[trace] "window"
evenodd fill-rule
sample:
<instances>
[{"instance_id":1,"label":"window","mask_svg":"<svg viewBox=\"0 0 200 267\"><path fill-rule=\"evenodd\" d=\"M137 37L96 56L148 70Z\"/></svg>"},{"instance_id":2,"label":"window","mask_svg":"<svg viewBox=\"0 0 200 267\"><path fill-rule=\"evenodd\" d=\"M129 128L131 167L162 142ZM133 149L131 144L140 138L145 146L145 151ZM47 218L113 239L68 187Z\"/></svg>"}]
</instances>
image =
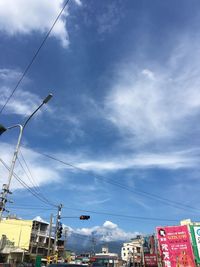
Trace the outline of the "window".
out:
<instances>
[{"instance_id":1,"label":"window","mask_svg":"<svg viewBox=\"0 0 200 267\"><path fill-rule=\"evenodd\" d=\"M140 253L140 247L136 247L137 253Z\"/></svg>"},{"instance_id":2,"label":"window","mask_svg":"<svg viewBox=\"0 0 200 267\"><path fill-rule=\"evenodd\" d=\"M126 253L124 253L124 258L126 255Z\"/></svg>"}]
</instances>

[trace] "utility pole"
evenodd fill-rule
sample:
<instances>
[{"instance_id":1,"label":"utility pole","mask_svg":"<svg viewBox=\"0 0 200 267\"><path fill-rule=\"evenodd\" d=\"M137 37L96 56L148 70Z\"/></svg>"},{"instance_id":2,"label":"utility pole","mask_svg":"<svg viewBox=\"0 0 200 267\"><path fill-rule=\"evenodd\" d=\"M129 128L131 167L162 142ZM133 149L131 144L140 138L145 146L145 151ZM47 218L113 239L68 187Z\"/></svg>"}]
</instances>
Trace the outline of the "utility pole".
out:
<instances>
[{"instance_id":1,"label":"utility pole","mask_svg":"<svg viewBox=\"0 0 200 267\"><path fill-rule=\"evenodd\" d=\"M96 243L96 239L93 232L92 233L92 240L91 238L92 246L92 254L95 255L95 249Z\"/></svg>"},{"instance_id":2,"label":"utility pole","mask_svg":"<svg viewBox=\"0 0 200 267\"><path fill-rule=\"evenodd\" d=\"M65 228L64 233L64 249L66 249L67 245L67 234L68 230L69 229Z\"/></svg>"},{"instance_id":3,"label":"utility pole","mask_svg":"<svg viewBox=\"0 0 200 267\"><path fill-rule=\"evenodd\" d=\"M49 236L48 247L48 251L47 255L50 256L50 253L51 241L52 227L53 215L52 213L50 217L49 232Z\"/></svg>"},{"instance_id":4,"label":"utility pole","mask_svg":"<svg viewBox=\"0 0 200 267\"><path fill-rule=\"evenodd\" d=\"M55 234L54 239L53 253L54 255L57 250L58 235L58 231L60 223L61 215L61 211L63 206L62 204L58 205L58 208L56 220Z\"/></svg>"},{"instance_id":5,"label":"utility pole","mask_svg":"<svg viewBox=\"0 0 200 267\"><path fill-rule=\"evenodd\" d=\"M35 110L26 120L21 126L21 124L17 124L7 128L2 125L0 125L0 135L4 133L5 131L18 127L20 129L18 138L15 150L13 156L10 169L9 170L8 180L7 184L4 185L2 191L0 198L0 221L2 220L3 212L5 211L5 207L7 200L7 194L10 193L10 186L12 178L14 171L15 165L17 158L24 130L26 126L30 120L38 111L38 110L52 98L52 94L49 94Z\"/></svg>"}]
</instances>

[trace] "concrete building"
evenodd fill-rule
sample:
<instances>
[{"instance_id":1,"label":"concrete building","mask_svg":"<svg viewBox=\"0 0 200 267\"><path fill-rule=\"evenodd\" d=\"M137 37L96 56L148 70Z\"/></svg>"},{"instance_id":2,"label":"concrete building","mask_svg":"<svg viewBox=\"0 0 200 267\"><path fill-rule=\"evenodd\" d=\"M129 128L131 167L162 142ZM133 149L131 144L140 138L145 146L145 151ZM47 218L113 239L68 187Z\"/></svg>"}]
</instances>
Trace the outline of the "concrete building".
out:
<instances>
[{"instance_id":1,"label":"concrete building","mask_svg":"<svg viewBox=\"0 0 200 267\"><path fill-rule=\"evenodd\" d=\"M33 219L31 235L30 237L29 250L31 258L35 258L37 254L38 255L44 257L46 257L48 254L49 234L49 223L44 221L39 217L37 217ZM54 237L50 237L50 253L52 252L52 248L54 243Z\"/></svg>"},{"instance_id":2,"label":"concrete building","mask_svg":"<svg viewBox=\"0 0 200 267\"><path fill-rule=\"evenodd\" d=\"M23 260L24 256L28 253L29 249L30 238L32 229L32 221L30 220L20 220L15 218L13 219L3 219L0 223L0 247L1 261L8 262L14 262Z\"/></svg>"},{"instance_id":3,"label":"concrete building","mask_svg":"<svg viewBox=\"0 0 200 267\"><path fill-rule=\"evenodd\" d=\"M101 256L105 257L106 256L110 257L114 257L118 258L118 254L117 253L113 253L109 252L109 249L107 245L103 245L105 246L102 246L102 252L98 253L95 253L95 256Z\"/></svg>"},{"instance_id":4,"label":"concrete building","mask_svg":"<svg viewBox=\"0 0 200 267\"><path fill-rule=\"evenodd\" d=\"M122 260L126 262L128 266L142 266L143 262L143 239L141 236L137 236L136 238L130 240L130 242L124 243L121 249L121 256Z\"/></svg>"},{"instance_id":5,"label":"concrete building","mask_svg":"<svg viewBox=\"0 0 200 267\"><path fill-rule=\"evenodd\" d=\"M39 217L34 218L36 219L30 220L24 220L15 218L11 218L5 219L0 222L0 253L1 257L0 262L20 262L26 258L29 261L34 261L37 255L43 257L43 261L46 261L46 257L48 254L48 246L50 240L50 246L49 253L51 253L53 248L54 240L53 236L49 237L49 223L44 221ZM59 252L63 253L64 249L64 241L59 241Z\"/></svg>"}]
</instances>

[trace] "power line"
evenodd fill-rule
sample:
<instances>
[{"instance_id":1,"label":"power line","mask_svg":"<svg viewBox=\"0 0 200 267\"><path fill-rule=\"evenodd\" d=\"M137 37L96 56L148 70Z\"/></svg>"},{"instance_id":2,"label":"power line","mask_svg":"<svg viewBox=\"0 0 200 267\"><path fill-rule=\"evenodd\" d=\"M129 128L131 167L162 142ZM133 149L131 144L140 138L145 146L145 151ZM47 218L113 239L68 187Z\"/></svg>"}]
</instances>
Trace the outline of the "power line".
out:
<instances>
[{"instance_id":1,"label":"power line","mask_svg":"<svg viewBox=\"0 0 200 267\"><path fill-rule=\"evenodd\" d=\"M21 167L29 180L33 186L33 190L39 195L46 201L50 203L52 206L56 206L57 205L47 199L41 191L38 185L35 185L36 182L31 172L29 167L28 166L27 162L26 162L24 157L23 156L21 151L20 151L22 158L29 173L29 176L27 173L20 160L18 156L18 161Z\"/></svg>"},{"instance_id":2,"label":"power line","mask_svg":"<svg viewBox=\"0 0 200 267\"><path fill-rule=\"evenodd\" d=\"M74 208L64 207L65 209L69 209L74 210L81 211L89 213L97 214L106 215L117 217L120 217L128 219L146 220L151 221L149 220L156 221L164 221L173 222L177 222L178 220L162 218L148 217L135 216L120 214L104 212L95 211L91 210L76 209ZM42 201L44 202L44 201L40 196L35 193L37 192L32 191L30 187L23 181L14 173L15 178L24 186L36 197ZM9 169L4 162L3 162L1 158L0 160L4 166L8 169ZM62 216L62 218L69 218L69 216ZM70 218L78 218L78 216L74 216ZM51 205L48 201L47 204Z\"/></svg>"},{"instance_id":3,"label":"power line","mask_svg":"<svg viewBox=\"0 0 200 267\"><path fill-rule=\"evenodd\" d=\"M101 181L105 181L105 182L118 187L124 190L141 195L142 195L154 200L158 200L158 201L163 203L163 204L177 208L188 211L188 209L191 210L200 211L200 209L195 208L189 205L184 204L174 201L161 197L151 193L146 192L142 190L135 189L128 187L127 186L112 179L101 175L91 174L91 172L76 166L70 163L64 161L55 157L44 153L38 152L37 153L42 155L50 159L54 160L63 164L67 166L82 172L86 173L95 178Z\"/></svg>"},{"instance_id":4,"label":"power line","mask_svg":"<svg viewBox=\"0 0 200 267\"><path fill-rule=\"evenodd\" d=\"M14 176L21 185L25 188L34 196L41 201L47 205L49 205L55 207L57 206L53 205L50 203L46 201L39 195L30 188L16 173L13 173ZM5 162L1 159L0 160L0 161L9 172L10 169Z\"/></svg>"},{"instance_id":5,"label":"power line","mask_svg":"<svg viewBox=\"0 0 200 267\"><path fill-rule=\"evenodd\" d=\"M0 111L0 115L1 114L8 103L19 86L24 78L26 74L32 65L38 55L40 51L44 45L49 36L58 20L62 14L64 10L68 4L70 0L67 0L63 6L63 7L59 13L56 18L46 35L37 49L28 65L26 67L20 78L10 95L7 99L5 103L2 107Z\"/></svg>"},{"instance_id":6,"label":"power line","mask_svg":"<svg viewBox=\"0 0 200 267\"><path fill-rule=\"evenodd\" d=\"M38 189L40 191L38 183L36 181L33 176L31 170L30 172L30 168L29 168L27 163L25 159L21 150L19 150L19 152L25 165L27 170L28 170L29 175L26 176L29 176L30 181L34 187ZM18 159L19 161L19 156Z\"/></svg>"},{"instance_id":7,"label":"power line","mask_svg":"<svg viewBox=\"0 0 200 267\"><path fill-rule=\"evenodd\" d=\"M37 206L39 207L33 206L21 206L15 205L14 209L24 210L28 210L26 209L31 210L29 209L33 210L31 209L40 210L51 210L54 208L48 208L40 206L41 207ZM11 208L9 205L8 208ZM56 208L53 209L56 210Z\"/></svg>"},{"instance_id":8,"label":"power line","mask_svg":"<svg viewBox=\"0 0 200 267\"><path fill-rule=\"evenodd\" d=\"M121 217L125 219L133 219L144 220L161 221L176 222L180 220L162 218L150 217L134 216L122 214L111 213L107 212L103 212L90 210L86 210L80 209L70 208L65 206L64 209L76 210L78 211L90 213L103 215L107 215L115 217ZM68 216L62 216L62 218L68 218Z\"/></svg>"}]
</instances>

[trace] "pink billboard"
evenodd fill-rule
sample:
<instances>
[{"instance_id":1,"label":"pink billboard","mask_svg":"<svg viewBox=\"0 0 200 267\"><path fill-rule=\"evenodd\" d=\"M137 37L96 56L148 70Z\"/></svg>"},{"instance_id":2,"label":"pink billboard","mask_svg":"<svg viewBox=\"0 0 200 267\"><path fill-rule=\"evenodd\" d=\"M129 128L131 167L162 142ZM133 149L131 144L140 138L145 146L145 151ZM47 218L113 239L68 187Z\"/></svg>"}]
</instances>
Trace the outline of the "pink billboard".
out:
<instances>
[{"instance_id":1,"label":"pink billboard","mask_svg":"<svg viewBox=\"0 0 200 267\"><path fill-rule=\"evenodd\" d=\"M153 267L157 267L157 255L155 254L145 254L144 257L145 267L151 267L149 266Z\"/></svg>"},{"instance_id":2,"label":"pink billboard","mask_svg":"<svg viewBox=\"0 0 200 267\"><path fill-rule=\"evenodd\" d=\"M191 246L189 233L186 225L182 225L184 226L175 226L161 227L157 227L157 235L159 247L159 249L163 267L195 267L194 257L193 255L192 246Z\"/></svg>"}]
</instances>

